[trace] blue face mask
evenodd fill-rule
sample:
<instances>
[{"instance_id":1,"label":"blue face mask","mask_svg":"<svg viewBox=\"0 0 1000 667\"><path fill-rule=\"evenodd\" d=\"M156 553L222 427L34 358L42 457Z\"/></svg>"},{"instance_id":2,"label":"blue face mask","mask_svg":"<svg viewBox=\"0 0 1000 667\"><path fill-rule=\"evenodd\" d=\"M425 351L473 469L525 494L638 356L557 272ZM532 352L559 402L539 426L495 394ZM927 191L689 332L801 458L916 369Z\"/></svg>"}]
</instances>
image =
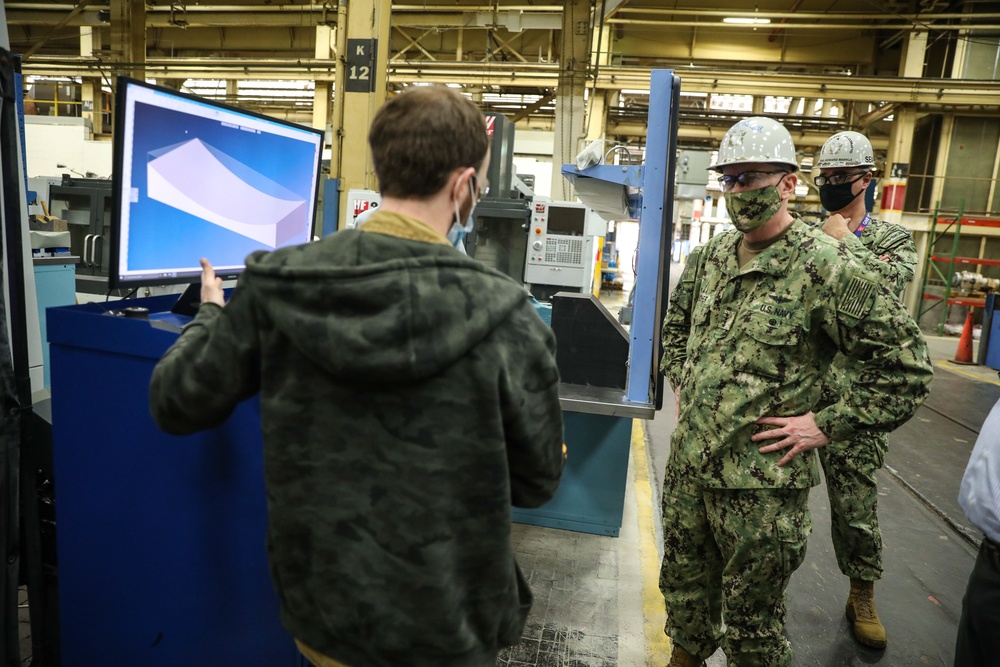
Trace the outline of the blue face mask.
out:
<instances>
[{"instance_id":1,"label":"blue face mask","mask_svg":"<svg viewBox=\"0 0 1000 667\"><path fill-rule=\"evenodd\" d=\"M473 218L470 214L470 216L464 225L460 225L456 220L453 224L447 235L448 240L460 251L465 252L464 238L473 230L474 223Z\"/></svg>"},{"instance_id":2,"label":"blue face mask","mask_svg":"<svg viewBox=\"0 0 1000 667\"><path fill-rule=\"evenodd\" d=\"M469 216L464 225L459 222L460 216L459 208L457 198L454 203L455 211L455 216L453 224L447 234L447 238L456 248L464 253L466 252L464 241L465 237L473 230L474 225L474 221L471 210ZM470 180L469 187L472 198L475 202L475 194Z\"/></svg>"}]
</instances>

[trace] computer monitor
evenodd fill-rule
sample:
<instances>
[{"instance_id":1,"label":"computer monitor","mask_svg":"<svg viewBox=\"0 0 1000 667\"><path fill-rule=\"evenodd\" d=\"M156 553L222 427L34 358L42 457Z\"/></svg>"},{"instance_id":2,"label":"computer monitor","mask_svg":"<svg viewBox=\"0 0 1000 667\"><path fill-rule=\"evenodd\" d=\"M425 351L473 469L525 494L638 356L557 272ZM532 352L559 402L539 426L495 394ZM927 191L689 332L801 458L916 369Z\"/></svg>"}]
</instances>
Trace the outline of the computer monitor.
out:
<instances>
[{"instance_id":1,"label":"computer monitor","mask_svg":"<svg viewBox=\"0 0 1000 667\"><path fill-rule=\"evenodd\" d=\"M115 108L110 288L124 288L199 282L201 270L198 259L206 257L222 279L234 278L243 271L245 258L250 252L306 242L312 238L324 137L324 132L129 78L118 77Z\"/></svg>"}]
</instances>

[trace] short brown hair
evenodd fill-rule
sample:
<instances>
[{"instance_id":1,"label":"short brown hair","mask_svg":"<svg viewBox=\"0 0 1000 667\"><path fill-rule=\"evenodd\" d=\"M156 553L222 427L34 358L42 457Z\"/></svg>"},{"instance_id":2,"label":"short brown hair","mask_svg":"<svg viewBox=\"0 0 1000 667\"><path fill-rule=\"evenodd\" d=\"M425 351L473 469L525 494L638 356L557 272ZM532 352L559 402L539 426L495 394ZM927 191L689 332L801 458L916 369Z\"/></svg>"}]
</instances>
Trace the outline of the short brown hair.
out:
<instances>
[{"instance_id":1,"label":"short brown hair","mask_svg":"<svg viewBox=\"0 0 1000 667\"><path fill-rule=\"evenodd\" d=\"M449 175L456 169L467 167L479 168L485 158L489 144L483 112L466 97L444 86L423 86L410 89L387 101L376 114L369 132L372 159L382 195L400 198L426 198L438 192L445 184Z\"/></svg>"}]
</instances>

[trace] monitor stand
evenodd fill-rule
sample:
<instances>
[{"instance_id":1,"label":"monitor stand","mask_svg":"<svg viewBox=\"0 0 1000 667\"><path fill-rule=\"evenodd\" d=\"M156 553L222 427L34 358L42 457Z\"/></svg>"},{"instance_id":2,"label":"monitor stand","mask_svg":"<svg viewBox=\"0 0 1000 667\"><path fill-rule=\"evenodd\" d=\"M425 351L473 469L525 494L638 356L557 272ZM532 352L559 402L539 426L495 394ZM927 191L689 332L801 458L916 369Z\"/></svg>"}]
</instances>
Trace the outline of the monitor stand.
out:
<instances>
[{"instance_id":1,"label":"monitor stand","mask_svg":"<svg viewBox=\"0 0 1000 667\"><path fill-rule=\"evenodd\" d=\"M171 309L172 313L185 316L192 317L196 315L201 304L201 281L190 284L180 296Z\"/></svg>"}]
</instances>

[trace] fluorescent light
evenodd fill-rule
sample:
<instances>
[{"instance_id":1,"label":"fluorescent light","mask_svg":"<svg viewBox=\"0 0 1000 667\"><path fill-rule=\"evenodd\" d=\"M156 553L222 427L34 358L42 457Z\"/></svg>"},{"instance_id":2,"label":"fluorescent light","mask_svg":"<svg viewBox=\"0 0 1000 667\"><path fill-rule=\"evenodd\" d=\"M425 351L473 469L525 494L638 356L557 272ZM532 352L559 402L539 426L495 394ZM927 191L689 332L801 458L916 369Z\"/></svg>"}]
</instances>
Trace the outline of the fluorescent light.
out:
<instances>
[{"instance_id":1,"label":"fluorescent light","mask_svg":"<svg viewBox=\"0 0 1000 667\"><path fill-rule=\"evenodd\" d=\"M735 17L725 17L723 20L724 23L733 24L749 25L764 24L769 24L771 19L763 18Z\"/></svg>"}]
</instances>

